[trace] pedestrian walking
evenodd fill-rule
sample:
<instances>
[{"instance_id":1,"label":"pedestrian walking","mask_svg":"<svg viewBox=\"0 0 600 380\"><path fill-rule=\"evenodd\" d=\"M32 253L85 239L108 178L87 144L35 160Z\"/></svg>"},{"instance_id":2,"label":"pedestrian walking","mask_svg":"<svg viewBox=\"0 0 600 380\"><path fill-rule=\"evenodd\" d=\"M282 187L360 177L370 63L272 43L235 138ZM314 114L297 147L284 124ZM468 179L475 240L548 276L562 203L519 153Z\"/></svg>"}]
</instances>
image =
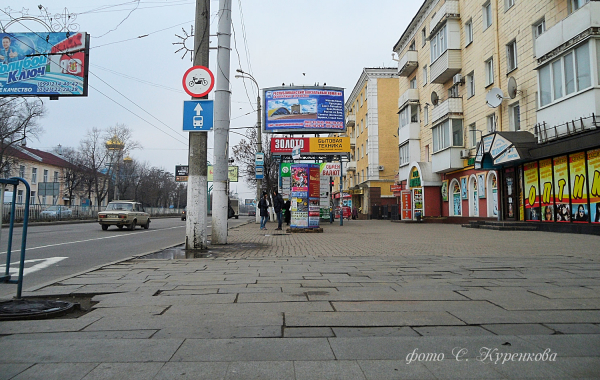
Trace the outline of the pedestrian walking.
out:
<instances>
[{"instance_id":1,"label":"pedestrian walking","mask_svg":"<svg viewBox=\"0 0 600 380\"><path fill-rule=\"evenodd\" d=\"M266 192L263 192L263 196L258 205L260 212L261 222L260 229L265 231L266 227L266 223L268 219L268 210L269 206L268 195Z\"/></svg>"},{"instance_id":2,"label":"pedestrian walking","mask_svg":"<svg viewBox=\"0 0 600 380\"><path fill-rule=\"evenodd\" d=\"M285 211L284 220L287 226L288 225L289 227L291 220L291 202L288 198L288 200L284 202L284 207L283 207Z\"/></svg>"},{"instance_id":3,"label":"pedestrian walking","mask_svg":"<svg viewBox=\"0 0 600 380\"><path fill-rule=\"evenodd\" d=\"M355 206L352 211L352 219L354 220L358 219L358 210Z\"/></svg>"},{"instance_id":4,"label":"pedestrian walking","mask_svg":"<svg viewBox=\"0 0 600 380\"><path fill-rule=\"evenodd\" d=\"M284 202L282 196L277 192L279 191L275 190L273 192L273 205L274 211L277 216L278 226L275 230L282 230L282 209L284 205Z\"/></svg>"}]
</instances>

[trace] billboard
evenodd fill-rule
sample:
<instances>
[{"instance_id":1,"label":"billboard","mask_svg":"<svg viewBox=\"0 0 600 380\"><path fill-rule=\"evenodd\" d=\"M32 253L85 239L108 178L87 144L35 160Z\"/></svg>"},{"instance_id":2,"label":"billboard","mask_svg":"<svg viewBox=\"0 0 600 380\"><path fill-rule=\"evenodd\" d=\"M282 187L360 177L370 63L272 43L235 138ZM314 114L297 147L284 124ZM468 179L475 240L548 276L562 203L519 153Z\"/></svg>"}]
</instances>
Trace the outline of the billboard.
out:
<instances>
[{"instance_id":1,"label":"billboard","mask_svg":"<svg viewBox=\"0 0 600 380\"><path fill-rule=\"evenodd\" d=\"M2 44L0 48L0 96L87 96L88 80L89 35L85 33L55 32L42 32L38 33L0 33Z\"/></svg>"},{"instance_id":2,"label":"billboard","mask_svg":"<svg viewBox=\"0 0 600 380\"><path fill-rule=\"evenodd\" d=\"M326 133L343 132L345 129L344 92L342 88L328 87L277 87L264 89L264 131L272 133L287 133L291 132L312 133Z\"/></svg>"},{"instance_id":3,"label":"billboard","mask_svg":"<svg viewBox=\"0 0 600 380\"><path fill-rule=\"evenodd\" d=\"M188 180L189 166L187 165L176 165L175 168L175 181L178 182L187 182Z\"/></svg>"},{"instance_id":4,"label":"billboard","mask_svg":"<svg viewBox=\"0 0 600 380\"><path fill-rule=\"evenodd\" d=\"M270 142L271 152L276 155L292 155L292 149L299 147L301 155L310 155L314 154L319 155L337 155L350 152L350 137L312 137L308 138L304 137L299 138L285 137L272 137Z\"/></svg>"},{"instance_id":5,"label":"billboard","mask_svg":"<svg viewBox=\"0 0 600 380\"><path fill-rule=\"evenodd\" d=\"M188 182L189 165L176 165L176 182ZM239 171L237 166L228 166L228 180L231 182L238 182ZM213 166L208 164L207 171L207 182L213 182Z\"/></svg>"}]
</instances>

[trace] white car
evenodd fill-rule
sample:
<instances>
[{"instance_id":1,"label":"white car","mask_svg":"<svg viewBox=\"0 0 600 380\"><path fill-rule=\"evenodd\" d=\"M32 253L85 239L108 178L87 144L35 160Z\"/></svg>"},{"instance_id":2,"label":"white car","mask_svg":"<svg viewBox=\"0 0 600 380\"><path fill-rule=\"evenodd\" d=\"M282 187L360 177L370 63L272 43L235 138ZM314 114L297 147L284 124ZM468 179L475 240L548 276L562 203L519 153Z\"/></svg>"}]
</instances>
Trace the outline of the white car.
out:
<instances>
[{"instance_id":1,"label":"white car","mask_svg":"<svg viewBox=\"0 0 600 380\"><path fill-rule=\"evenodd\" d=\"M59 205L55 205L47 208L40 213L40 217L45 218L68 218L72 217L72 210L69 208L65 206Z\"/></svg>"},{"instance_id":2,"label":"white car","mask_svg":"<svg viewBox=\"0 0 600 380\"><path fill-rule=\"evenodd\" d=\"M144 229L148 229L150 224L150 217L149 213L145 212L141 204L141 203L129 200L116 200L110 202L107 206L105 211L98 213L98 221L101 226L102 230L107 230L110 225L115 225L117 228L122 229L127 226L129 230L134 230L137 225L141 225Z\"/></svg>"}]
</instances>

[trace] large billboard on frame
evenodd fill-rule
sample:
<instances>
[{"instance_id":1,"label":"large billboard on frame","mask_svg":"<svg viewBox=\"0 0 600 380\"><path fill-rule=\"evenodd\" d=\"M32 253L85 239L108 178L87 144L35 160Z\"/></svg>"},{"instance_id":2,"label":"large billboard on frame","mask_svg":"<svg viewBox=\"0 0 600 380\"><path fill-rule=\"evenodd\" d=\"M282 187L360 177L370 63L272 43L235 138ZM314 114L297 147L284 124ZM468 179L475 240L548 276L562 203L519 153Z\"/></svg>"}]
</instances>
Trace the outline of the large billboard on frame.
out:
<instances>
[{"instance_id":1,"label":"large billboard on frame","mask_svg":"<svg viewBox=\"0 0 600 380\"><path fill-rule=\"evenodd\" d=\"M38 33L0 33L1 44L0 51L0 96L87 96L87 92L89 45L89 37L86 33L52 32L42 32Z\"/></svg>"},{"instance_id":2,"label":"large billboard on frame","mask_svg":"<svg viewBox=\"0 0 600 380\"><path fill-rule=\"evenodd\" d=\"M287 133L291 132L312 133L320 133L341 132L345 131L344 92L342 88L330 87L277 87L264 89L264 131L274 133Z\"/></svg>"}]
</instances>

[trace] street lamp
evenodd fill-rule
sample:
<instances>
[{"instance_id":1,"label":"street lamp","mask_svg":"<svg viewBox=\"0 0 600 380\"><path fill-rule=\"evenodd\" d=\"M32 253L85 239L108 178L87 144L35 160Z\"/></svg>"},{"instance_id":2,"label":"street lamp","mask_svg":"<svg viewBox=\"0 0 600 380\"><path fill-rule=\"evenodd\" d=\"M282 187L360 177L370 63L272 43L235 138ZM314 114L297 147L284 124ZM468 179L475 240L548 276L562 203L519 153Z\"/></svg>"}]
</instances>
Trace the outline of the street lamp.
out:
<instances>
[{"instance_id":1,"label":"street lamp","mask_svg":"<svg viewBox=\"0 0 600 380\"><path fill-rule=\"evenodd\" d=\"M257 141L258 139L257 148L257 152L260 153L262 152L261 117L261 107L260 88L255 78L251 74L247 73L240 69L235 70L241 75L235 75L236 78L244 78L249 79L253 81L257 88L258 95L257 96ZM262 184L262 179L257 179L256 212L255 220L257 224L260 220L260 213L258 208L258 204L261 198Z\"/></svg>"},{"instance_id":2,"label":"street lamp","mask_svg":"<svg viewBox=\"0 0 600 380\"><path fill-rule=\"evenodd\" d=\"M119 162L120 158L125 146L125 144L115 135L112 139L108 140L105 144L106 148L111 152L111 163L112 175L115 176L114 192L113 199L118 201L119 197L118 188ZM114 165L116 165L116 170L114 166ZM114 157L116 153L116 158Z\"/></svg>"}]
</instances>

